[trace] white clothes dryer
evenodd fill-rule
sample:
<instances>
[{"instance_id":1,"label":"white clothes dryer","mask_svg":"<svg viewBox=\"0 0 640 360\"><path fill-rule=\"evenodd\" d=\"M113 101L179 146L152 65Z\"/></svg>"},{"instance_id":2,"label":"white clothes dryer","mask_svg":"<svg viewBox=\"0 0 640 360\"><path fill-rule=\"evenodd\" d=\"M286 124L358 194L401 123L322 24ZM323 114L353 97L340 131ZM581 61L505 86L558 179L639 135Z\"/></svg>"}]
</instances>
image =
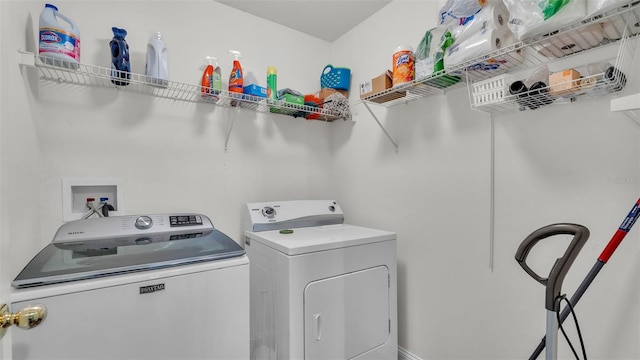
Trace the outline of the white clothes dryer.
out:
<instances>
[{"instance_id":1,"label":"white clothes dryer","mask_svg":"<svg viewBox=\"0 0 640 360\"><path fill-rule=\"evenodd\" d=\"M249 309L249 260L239 244L215 228L208 217L198 214L160 214L154 215L108 217L73 221L61 226L50 244L36 255L12 283L16 289L12 295L11 311L15 312L33 305L44 305L47 317L37 326L27 331L11 329L13 359L105 359L113 360L122 359L232 359L245 360L250 356Z\"/></svg>"},{"instance_id":2,"label":"white clothes dryer","mask_svg":"<svg viewBox=\"0 0 640 360\"><path fill-rule=\"evenodd\" d=\"M245 237L245 250L250 260L251 296L251 359L304 359L308 360L367 359L397 359L397 284L396 233L346 224L342 211L336 202L331 200L281 201L247 204L247 213Z\"/></svg>"}]
</instances>

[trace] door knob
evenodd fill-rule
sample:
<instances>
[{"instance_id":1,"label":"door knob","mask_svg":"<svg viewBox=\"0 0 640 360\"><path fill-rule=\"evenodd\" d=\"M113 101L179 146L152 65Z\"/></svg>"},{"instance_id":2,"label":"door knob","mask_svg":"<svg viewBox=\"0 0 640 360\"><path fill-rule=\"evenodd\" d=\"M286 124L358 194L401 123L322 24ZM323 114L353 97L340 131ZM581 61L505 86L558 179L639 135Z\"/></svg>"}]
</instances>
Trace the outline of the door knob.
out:
<instances>
[{"instance_id":1,"label":"door knob","mask_svg":"<svg viewBox=\"0 0 640 360\"><path fill-rule=\"evenodd\" d=\"M13 324L22 329L28 330L38 325L45 320L47 311L44 305L36 305L27 307L15 313L10 313L8 306L5 304L0 305L0 338L2 338L6 332L6 329Z\"/></svg>"}]
</instances>

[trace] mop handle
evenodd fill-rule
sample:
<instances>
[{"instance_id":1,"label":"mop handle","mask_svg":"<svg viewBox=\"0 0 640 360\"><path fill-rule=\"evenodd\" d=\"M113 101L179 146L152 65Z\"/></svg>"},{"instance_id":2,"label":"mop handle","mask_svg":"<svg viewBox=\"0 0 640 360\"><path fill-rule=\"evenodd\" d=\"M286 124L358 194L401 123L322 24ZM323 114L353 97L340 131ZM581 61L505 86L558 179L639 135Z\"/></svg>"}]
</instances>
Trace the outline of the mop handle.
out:
<instances>
[{"instance_id":1,"label":"mop handle","mask_svg":"<svg viewBox=\"0 0 640 360\"><path fill-rule=\"evenodd\" d=\"M640 199L638 199L629 213L611 239L601 254L598 259L604 263L606 263L615 251L619 245L633 226L640 215Z\"/></svg>"},{"instance_id":2,"label":"mop handle","mask_svg":"<svg viewBox=\"0 0 640 360\"><path fill-rule=\"evenodd\" d=\"M592 268L569 301L574 307L588 288L599 272L609 259L640 216L640 198L639 198L618 229L614 234ZM545 348L546 340L546 336L544 336L528 360L533 360L537 358ZM570 306L565 306L560 316L560 320L559 324L563 323L570 313Z\"/></svg>"},{"instance_id":3,"label":"mop handle","mask_svg":"<svg viewBox=\"0 0 640 360\"><path fill-rule=\"evenodd\" d=\"M559 304L556 300L560 294L563 281L578 254L588 239L590 233L588 229L582 225L566 223L559 223L546 226L539 229L530 234L521 244L517 250L515 258L521 267L532 277L546 287L545 302L545 309L556 312L560 311ZM573 235L573 239L568 246L562 257L557 259L552 268L547 278L542 277L533 271L526 262L527 257L531 249L541 240L551 237L557 235Z\"/></svg>"}]
</instances>

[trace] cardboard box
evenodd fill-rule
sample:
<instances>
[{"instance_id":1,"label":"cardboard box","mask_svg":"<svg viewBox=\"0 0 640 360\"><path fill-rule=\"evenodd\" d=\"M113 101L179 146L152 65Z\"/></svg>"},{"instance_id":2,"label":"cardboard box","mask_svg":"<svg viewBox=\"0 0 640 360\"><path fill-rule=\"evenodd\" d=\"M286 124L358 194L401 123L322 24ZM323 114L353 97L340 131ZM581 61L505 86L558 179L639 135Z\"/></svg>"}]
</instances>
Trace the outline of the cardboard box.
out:
<instances>
[{"instance_id":1,"label":"cardboard box","mask_svg":"<svg viewBox=\"0 0 640 360\"><path fill-rule=\"evenodd\" d=\"M366 81L360 85L360 98L363 99L372 95L383 91L392 87L392 75L391 71L387 70L386 72L376 77L369 81Z\"/></svg>"},{"instance_id":2,"label":"cardboard box","mask_svg":"<svg viewBox=\"0 0 640 360\"><path fill-rule=\"evenodd\" d=\"M339 93L343 95L344 97L348 98L348 91L346 90L342 90L331 88L322 88L318 94L318 98L319 98L324 102L326 98L335 93Z\"/></svg>"},{"instance_id":3,"label":"cardboard box","mask_svg":"<svg viewBox=\"0 0 640 360\"><path fill-rule=\"evenodd\" d=\"M549 93L560 96L569 94L580 90L580 73L573 69L568 69L560 72L552 73L549 77Z\"/></svg>"},{"instance_id":4,"label":"cardboard box","mask_svg":"<svg viewBox=\"0 0 640 360\"><path fill-rule=\"evenodd\" d=\"M374 95L382 92L392 87L392 73L388 69L386 72L374 78L370 81L364 82L360 87L360 99L365 99ZM368 100L377 103L382 103L404 97L407 93L404 91L395 91Z\"/></svg>"}]
</instances>

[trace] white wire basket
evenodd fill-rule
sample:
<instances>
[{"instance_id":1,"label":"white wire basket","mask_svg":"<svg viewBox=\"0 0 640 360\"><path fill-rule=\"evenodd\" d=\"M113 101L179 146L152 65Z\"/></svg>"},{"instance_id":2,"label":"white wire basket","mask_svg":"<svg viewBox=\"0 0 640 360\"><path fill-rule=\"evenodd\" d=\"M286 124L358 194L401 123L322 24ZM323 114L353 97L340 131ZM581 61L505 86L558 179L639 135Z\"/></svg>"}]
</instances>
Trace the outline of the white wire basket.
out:
<instances>
[{"instance_id":1,"label":"white wire basket","mask_svg":"<svg viewBox=\"0 0 640 360\"><path fill-rule=\"evenodd\" d=\"M476 82L471 84L472 88L472 106L477 107L502 102L509 95L508 90L509 84L506 73L485 80Z\"/></svg>"}]
</instances>

